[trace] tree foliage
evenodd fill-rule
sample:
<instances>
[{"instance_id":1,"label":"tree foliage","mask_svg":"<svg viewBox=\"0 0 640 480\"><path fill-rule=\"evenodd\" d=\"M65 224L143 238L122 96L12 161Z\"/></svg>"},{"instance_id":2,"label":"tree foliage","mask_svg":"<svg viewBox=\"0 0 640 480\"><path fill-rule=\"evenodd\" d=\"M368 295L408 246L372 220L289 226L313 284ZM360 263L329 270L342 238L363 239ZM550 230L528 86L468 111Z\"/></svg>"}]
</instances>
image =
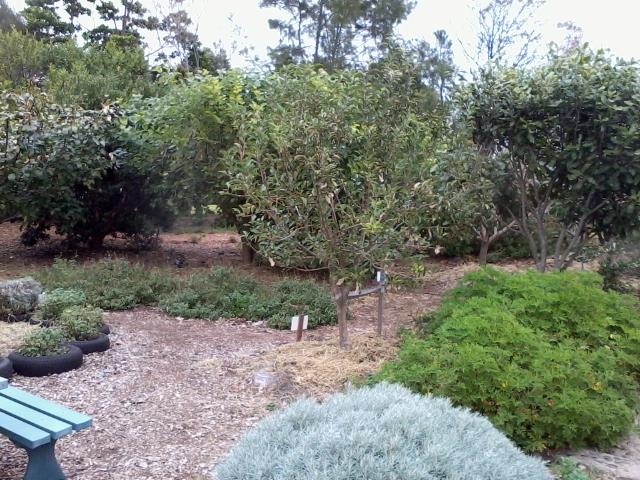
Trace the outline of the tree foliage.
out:
<instances>
[{"instance_id":1,"label":"tree foliage","mask_svg":"<svg viewBox=\"0 0 640 480\"><path fill-rule=\"evenodd\" d=\"M278 7L286 14L286 19L271 19L268 26L280 32L280 44L269 52L276 67L292 63L296 64L307 63L320 64L329 71L361 64L363 52L379 50L385 41L390 40L397 25L408 16L415 4L410 0L385 0L381 1L357 0L309 0L293 2L285 0L261 0L261 7Z\"/></svg>"},{"instance_id":2,"label":"tree foliage","mask_svg":"<svg viewBox=\"0 0 640 480\"><path fill-rule=\"evenodd\" d=\"M185 77L179 74L168 74L160 79L164 92L162 96L133 99L128 105L136 112L134 128L140 137L161 146L162 155L168 163L168 181L176 204L186 211L193 209L200 213L205 213L210 205L217 205L226 219L231 222L235 221L233 206L237 203L221 193L225 188L227 178L223 171L222 159L226 150L233 146L238 137L237 123L250 103L256 100L257 91L252 79L233 71L217 77L207 74L189 75Z\"/></svg>"},{"instance_id":3,"label":"tree foliage","mask_svg":"<svg viewBox=\"0 0 640 480\"><path fill-rule=\"evenodd\" d=\"M148 64L142 48L129 46L126 38L113 36L103 47L89 46L82 50L69 64L60 66L52 65L46 80L46 87L55 102L65 105L77 105L89 109L100 109L105 102L122 100L126 100L137 94L148 96L154 92L155 87L152 83Z\"/></svg>"},{"instance_id":4,"label":"tree foliage","mask_svg":"<svg viewBox=\"0 0 640 480\"><path fill-rule=\"evenodd\" d=\"M116 107L106 107L101 111L84 110L73 107L61 107L51 103L43 96L4 94L0 107L0 120L4 126L0 151L0 213L4 215L19 215L22 223L22 239L25 244L31 245L46 237L51 228L72 242L85 242L93 246L99 246L107 235L120 233L132 238L151 235L171 220L173 210L165 195L162 164L156 161L152 145L142 143L128 135L125 113Z\"/></svg>"},{"instance_id":5,"label":"tree foliage","mask_svg":"<svg viewBox=\"0 0 640 480\"><path fill-rule=\"evenodd\" d=\"M478 82L470 86L462 97L461 109L465 111L476 142L488 151L505 159L512 191L505 190L505 196L513 200L503 203L528 242L539 269L544 271L549 254L547 245L552 244L556 268L563 269L569 265L589 238L625 234L638 224L640 201L640 169L636 156L640 148L640 79L636 65L612 60L603 53L581 50L569 56L552 56L548 64L531 70L491 70L484 72Z\"/></svg>"},{"instance_id":6,"label":"tree foliage","mask_svg":"<svg viewBox=\"0 0 640 480\"><path fill-rule=\"evenodd\" d=\"M287 69L266 79L262 86L260 103L253 103L240 127L237 145L228 153L227 166L230 192L242 199L241 214L250 218L249 227L245 233L271 265L328 269L338 301L342 345L346 346L346 295L350 288L366 279L374 268L380 268L402 249L411 192L409 171L416 172L425 161L431 142L429 120L419 108L421 90L397 70L385 69L376 73L375 80L353 72L328 73L307 67Z\"/></svg>"}]
</instances>

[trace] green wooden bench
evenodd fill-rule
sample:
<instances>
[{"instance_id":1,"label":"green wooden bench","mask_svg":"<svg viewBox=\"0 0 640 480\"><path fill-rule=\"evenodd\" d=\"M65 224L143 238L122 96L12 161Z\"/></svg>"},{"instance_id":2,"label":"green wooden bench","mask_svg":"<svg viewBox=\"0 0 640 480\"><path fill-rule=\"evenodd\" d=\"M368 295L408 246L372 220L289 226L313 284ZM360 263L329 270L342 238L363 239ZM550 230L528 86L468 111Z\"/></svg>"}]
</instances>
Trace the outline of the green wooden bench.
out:
<instances>
[{"instance_id":1,"label":"green wooden bench","mask_svg":"<svg viewBox=\"0 0 640 480\"><path fill-rule=\"evenodd\" d=\"M55 445L57 440L73 432L90 427L92 423L91 418L16 388L9 386L7 380L0 376L0 433L7 437L17 446L26 450L28 455L28 463L24 480L64 480L65 477L55 456Z\"/></svg>"}]
</instances>

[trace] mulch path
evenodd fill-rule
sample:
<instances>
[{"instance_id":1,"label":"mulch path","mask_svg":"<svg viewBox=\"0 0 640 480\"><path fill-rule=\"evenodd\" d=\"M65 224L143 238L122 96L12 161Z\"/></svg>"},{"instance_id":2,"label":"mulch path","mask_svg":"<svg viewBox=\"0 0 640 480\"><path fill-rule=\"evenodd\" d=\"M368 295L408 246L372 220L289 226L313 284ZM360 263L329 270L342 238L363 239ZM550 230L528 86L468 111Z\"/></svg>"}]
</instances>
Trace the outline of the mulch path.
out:
<instances>
[{"instance_id":1,"label":"mulch path","mask_svg":"<svg viewBox=\"0 0 640 480\"><path fill-rule=\"evenodd\" d=\"M92 416L94 427L60 440L57 447L59 459L70 479L85 480L202 479L211 478L211 471L246 430L278 406L291 400L291 390L280 384L277 389L264 389L254 382L254 372L248 372L245 366L265 353L294 340L292 332L269 329L257 322L182 320L170 317L155 309L144 308L132 311L107 313L107 321L112 327L112 349L104 353L86 356L82 369L43 378L14 377L13 385ZM386 335L394 335L398 328L410 325L412 316L436 305L422 294L392 293L387 296ZM0 439L0 480L19 480L22 476L27 456L4 439ZM352 334L374 331L377 304L373 296L352 302L353 320L350 325ZM337 327L324 327L305 334L306 341L337 338Z\"/></svg>"},{"instance_id":2,"label":"mulch path","mask_svg":"<svg viewBox=\"0 0 640 480\"><path fill-rule=\"evenodd\" d=\"M266 414L271 397L253 386L250 379L233 372L251 357L290 340L292 335L250 324L223 321L209 322L193 320L178 321L150 308L109 314L108 321L113 329L111 351L85 356L85 365L79 370L43 378L14 377L13 385L93 416L94 427L61 440L58 446L58 457L70 478L80 480L111 479L201 479L225 452L236 442L240 434ZM0 443L0 480L21 479L25 463L25 455L4 439ZM212 368L212 360L218 360L216 368Z\"/></svg>"}]
</instances>

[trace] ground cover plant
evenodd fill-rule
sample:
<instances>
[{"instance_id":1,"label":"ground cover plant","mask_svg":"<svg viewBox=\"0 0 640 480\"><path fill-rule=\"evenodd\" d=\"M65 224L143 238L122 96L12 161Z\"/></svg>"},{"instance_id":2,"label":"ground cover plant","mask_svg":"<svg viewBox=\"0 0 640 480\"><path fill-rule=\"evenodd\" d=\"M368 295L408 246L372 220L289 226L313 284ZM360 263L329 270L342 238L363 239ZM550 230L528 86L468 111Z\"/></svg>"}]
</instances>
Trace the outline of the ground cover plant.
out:
<instances>
[{"instance_id":1,"label":"ground cover plant","mask_svg":"<svg viewBox=\"0 0 640 480\"><path fill-rule=\"evenodd\" d=\"M640 368L640 315L635 300L616 293L603 291L601 278L595 274L580 272L566 272L543 275L535 272L515 275L490 269L468 274L447 297L439 311L429 317L423 334L406 336L399 352L398 360L384 366L377 379L400 383L419 393L447 396L454 402L489 416L494 424L528 452L559 448L611 447L631 430L636 409Z\"/></svg>"},{"instance_id":2,"label":"ground cover plant","mask_svg":"<svg viewBox=\"0 0 640 480\"><path fill-rule=\"evenodd\" d=\"M553 478L542 461L525 455L484 418L465 409L453 407L448 399L416 395L399 386L385 384L332 396L323 403L307 400L298 401L287 409L264 420L239 443L226 461L217 468L219 480L245 480L249 478L308 479L367 480L411 479L416 480L473 479L512 480L520 479L540 480Z\"/></svg>"},{"instance_id":3,"label":"ground cover plant","mask_svg":"<svg viewBox=\"0 0 640 480\"><path fill-rule=\"evenodd\" d=\"M126 310L145 305L157 306L170 315L191 318L214 319L223 318L242 318L253 321L264 320L270 327L287 329L292 315L309 314L309 326L331 325L337 322L335 302L328 291L313 281L285 280L273 286L264 285L247 275L239 274L228 268L217 268L183 278L177 277L167 270L152 270L121 260L106 260L80 265L72 261L57 260L53 266L38 273L38 277L50 291L42 308L42 316L59 317L66 308L89 305L107 310Z\"/></svg>"},{"instance_id":4,"label":"ground cover plant","mask_svg":"<svg viewBox=\"0 0 640 480\"><path fill-rule=\"evenodd\" d=\"M175 289L177 281L174 277L166 272L146 269L139 265L134 265L124 260L117 259L113 260L103 260L80 265L75 262L64 260L56 260L51 268L44 269L37 273L37 277L43 284L47 290L62 289L68 289L80 291L85 295L87 304L107 310L127 310L142 305L155 305L161 296Z\"/></svg>"},{"instance_id":5,"label":"ground cover plant","mask_svg":"<svg viewBox=\"0 0 640 480\"><path fill-rule=\"evenodd\" d=\"M207 273L194 275L182 283L175 293L165 296L160 302L161 308L170 315L194 318L216 319L220 317L227 318L243 318L253 320L266 320L269 327L285 329L289 328L292 315L309 314L309 327L334 324L337 320L335 304L329 292L310 281L285 280L272 287L268 287L245 275L238 275L229 269L217 268Z\"/></svg>"}]
</instances>

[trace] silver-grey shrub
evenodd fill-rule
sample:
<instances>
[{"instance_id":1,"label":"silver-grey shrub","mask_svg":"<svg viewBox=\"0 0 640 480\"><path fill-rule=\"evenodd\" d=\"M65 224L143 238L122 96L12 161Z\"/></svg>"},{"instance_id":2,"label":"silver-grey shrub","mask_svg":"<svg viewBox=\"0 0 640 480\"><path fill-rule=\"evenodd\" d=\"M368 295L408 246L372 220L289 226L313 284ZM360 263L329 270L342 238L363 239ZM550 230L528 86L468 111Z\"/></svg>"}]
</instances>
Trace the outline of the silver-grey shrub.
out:
<instances>
[{"instance_id":1,"label":"silver-grey shrub","mask_svg":"<svg viewBox=\"0 0 640 480\"><path fill-rule=\"evenodd\" d=\"M298 401L282 412L267 418L245 436L216 471L219 480L548 480L553 478L541 460L525 455L485 418L466 409L453 407L448 399L417 395L400 386L383 383L374 387L355 390L332 396L323 404L310 400Z\"/></svg>"},{"instance_id":2,"label":"silver-grey shrub","mask_svg":"<svg viewBox=\"0 0 640 480\"><path fill-rule=\"evenodd\" d=\"M25 314L35 309L38 304L38 299L43 290L41 285L31 277L26 277L17 279L0 282L0 317Z\"/></svg>"}]
</instances>

